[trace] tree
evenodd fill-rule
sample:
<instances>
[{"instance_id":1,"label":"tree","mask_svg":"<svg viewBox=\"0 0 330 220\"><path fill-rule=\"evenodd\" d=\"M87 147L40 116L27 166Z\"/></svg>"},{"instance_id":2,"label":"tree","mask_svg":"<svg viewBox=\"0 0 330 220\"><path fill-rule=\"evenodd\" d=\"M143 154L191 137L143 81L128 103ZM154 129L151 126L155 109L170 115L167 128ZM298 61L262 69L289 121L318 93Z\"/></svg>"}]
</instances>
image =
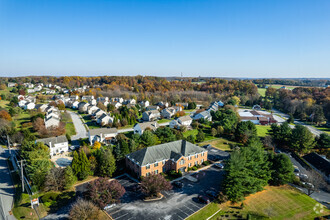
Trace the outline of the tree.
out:
<instances>
[{"instance_id":1,"label":"tree","mask_svg":"<svg viewBox=\"0 0 330 220\"><path fill-rule=\"evenodd\" d=\"M5 110L1 110L0 113L0 118L4 119L8 121L12 121L12 118L10 114Z\"/></svg>"},{"instance_id":2,"label":"tree","mask_svg":"<svg viewBox=\"0 0 330 220\"><path fill-rule=\"evenodd\" d=\"M236 140L240 142L241 143L245 144L251 136L257 136L257 130L255 124L250 121L243 121L238 123L235 132L235 136Z\"/></svg>"},{"instance_id":3,"label":"tree","mask_svg":"<svg viewBox=\"0 0 330 220\"><path fill-rule=\"evenodd\" d=\"M306 153L308 152L314 147L315 143L313 135L308 129L308 128L302 125L296 125L294 129L292 130L291 143L291 147L296 151L299 153Z\"/></svg>"},{"instance_id":4,"label":"tree","mask_svg":"<svg viewBox=\"0 0 330 220\"><path fill-rule=\"evenodd\" d=\"M35 131L39 132L40 131L42 132L47 129L45 127L44 120L42 118L38 117L34 120L33 125L34 132Z\"/></svg>"},{"instance_id":5,"label":"tree","mask_svg":"<svg viewBox=\"0 0 330 220\"><path fill-rule=\"evenodd\" d=\"M67 166L64 170L65 188L64 186L65 189L69 189L77 180L76 176L75 176L71 167L72 166Z\"/></svg>"},{"instance_id":6,"label":"tree","mask_svg":"<svg viewBox=\"0 0 330 220\"><path fill-rule=\"evenodd\" d=\"M197 106L195 102L189 102L188 105L188 109L196 109L196 105Z\"/></svg>"},{"instance_id":7,"label":"tree","mask_svg":"<svg viewBox=\"0 0 330 220\"><path fill-rule=\"evenodd\" d=\"M270 184L275 185L283 185L288 183L292 181L294 177L294 172L293 174L294 169L289 157L284 154L270 154L270 159L269 157L270 165L270 169L272 173L271 175Z\"/></svg>"},{"instance_id":8,"label":"tree","mask_svg":"<svg viewBox=\"0 0 330 220\"><path fill-rule=\"evenodd\" d=\"M98 102L97 105L97 107L104 111L108 110L107 109L107 108L102 102Z\"/></svg>"},{"instance_id":9,"label":"tree","mask_svg":"<svg viewBox=\"0 0 330 220\"><path fill-rule=\"evenodd\" d=\"M158 194L162 191L167 191L172 189L172 187L171 183L164 178L165 177L159 174L155 174L157 175L151 175L143 178L141 182L141 186L142 192L148 196L158 196Z\"/></svg>"},{"instance_id":10,"label":"tree","mask_svg":"<svg viewBox=\"0 0 330 220\"><path fill-rule=\"evenodd\" d=\"M233 152L225 168L226 174L223 184L224 191L229 200L234 202L238 202L243 200L245 196L262 190L264 186L266 186L271 176L269 169L269 162L268 162L261 143L257 141L251 141L249 145Z\"/></svg>"},{"instance_id":11,"label":"tree","mask_svg":"<svg viewBox=\"0 0 330 220\"><path fill-rule=\"evenodd\" d=\"M176 136L173 131L170 127L159 127L155 132L155 133L159 139L161 143L166 143L171 142L176 140Z\"/></svg>"},{"instance_id":12,"label":"tree","mask_svg":"<svg viewBox=\"0 0 330 220\"><path fill-rule=\"evenodd\" d=\"M119 200L125 193L126 192L124 188L117 180L111 180L110 182L108 178L100 178L98 179L93 181L88 184L87 189L86 197L90 200L101 209L110 204L119 202Z\"/></svg>"},{"instance_id":13,"label":"tree","mask_svg":"<svg viewBox=\"0 0 330 220\"><path fill-rule=\"evenodd\" d=\"M72 220L89 220L93 219L97 220L100 219L100 214L99 216L100 211L98 207L95 206L92 202L84 200L80 198L72 205L69 215L69 218Z\"/></svg>"},{"instance_id":14,"label":"tree","mask_svg":"<svg viewBox=\"0 0 330 220\"><path fill-rule=\"evenodd\" d=\"M293 114L291 114L290 112L289 117L287 121L290 125L291 124L294 123L294 119Z\"/></svg>"},{"instance_id":15,"label":"tree","mask_svg":"<svg viewBox=\"0 0 330 220\"><path fill-rule=\"evenodd\" d=\"M82 150L80 150L78 155L77 151L74 152L74 154L72 163L72 167L74 174L79 178L77 179L82 180L86 178L90 173L90 164L84 151Z\"/></svg>"},{"instance_id":16,"label":"tree","mask_svg":"<svg viewBox=\"0 0 330 220\"><path fill-rule=\"evenodd\" d=\"M217 134L217 129L213 128L211 130L211 134L214 138Z\"/></svg>"},{"instance_id":17,"label":"tree","mask_svg":"<svg viewBox=\"0 0 330 220\"><path fill-rule=\"evenodd\" d=\"M292 130L289 125L288 122L284 122L279 126L275 124L272 124L269 133L270 135L273 139L276 144L280 146L288 146L290 143L291 136L292 132Z\"/></svg>"},{"instance_id":18,"label":"tree","mask_svg":"<svg viewBox=\"0 0 330 220\"><path fill-rule=\"evenodd\" d=\"M316 147L320 149L324 149L323 148L325 149L330 148L330 135L326 134L327 133L323 133L318 137L316 137L317 144Z\"/></svg>"},{"instance_id":19,"label":"tree","mask_svg":"<svg viewBox=\"0 0 330 220\"><path fill-rule=\"evenodd\" d=\"M158 140L157 136L152 133L153 132L149 130L145 130L141 136L141 142L144 146L149 147L147 146L152 146L157 144Z\"/></svg>"},{"instance_id":20,"label":"tree","mask_svg":"<svg viewBox=\"0 0 330 220\"><path fill-rule=\"evenodd\" d=\"M188 142L195 143L196 141L196 137L193 135L191 135L186 138L186 139Z\"/></svg>"},{"instance_id":21,"label":"tree","mask_svg":"<svg viewBox=\"0 0 330 220\"><path fill-rule=\"evenodd\" d=\"M93 149L100 149L101 147L101 143L97 141L95 141L93 145Z\"/></svg>"},{"instance_id":22,"label":"tree","mask_svg":"<svg viewBox=\"0 0 330 220\"><path fill-rule=\"evenodd\" d=\"M228 102L228 104L235 106L235 105L239 105L241 100L240 99L239 97L235 96L233 96Z\"/></svg>"},{"instance_id":23,"label":"tree","mask_svg":"<svg viewBox=\"0 0 330 220\"><path fill-rule=\"evenodd\" d=\"M196 141L199 142L203 142L205 139L205 135L203 131L201 130L199 130L196 136Z\"/></svg>"},{"instance_id":24,"label":"tree","mask_svg":"<svg viewBox=\"0 0 330 220\"><path fill-rule=\"evenodd\" d=\"M108 149L102 153L100 157L100 162L97 164L99 165L98 174L103 177L112 177L113 172L116 170L116 166L115 159L112 154L112 152Z\"/></svg>"}]
</instances>

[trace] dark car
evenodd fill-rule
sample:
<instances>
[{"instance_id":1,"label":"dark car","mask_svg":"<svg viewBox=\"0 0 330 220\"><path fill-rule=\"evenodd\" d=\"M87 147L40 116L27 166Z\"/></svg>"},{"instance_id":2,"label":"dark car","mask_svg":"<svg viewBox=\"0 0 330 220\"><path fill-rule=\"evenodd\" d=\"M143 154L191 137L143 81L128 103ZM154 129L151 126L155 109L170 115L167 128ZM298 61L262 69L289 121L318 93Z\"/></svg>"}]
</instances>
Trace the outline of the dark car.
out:
<instances>
[{"instance_id":1,"label":"dark car","mask_svg":"<svg viewBox=\"0 0 330 220\"><path fill-rule=\"evenodd\" d=\"M205 193L210 197L215 198L217 197L217 193L215 191L211 190L207 190Z\"/></svg>"},{"instance_id":2,"label":"dark car","mask_svg":"<svg viewBox=\"0 0 330 220\"><path fill-rule=\"evenodd\" d=\"M206 204L210 203L210 199L206 196L202 195L199 195L198 198L199 201Z\"/></svg>"},{"instance_id":3,"label":"dark car","mask_svg":"<svg viewBox=\"0 0 330 220\"><path fill-rule=\"evenodd\" d=\"M179 188L183 188L183 183L178 181L176 181L172 183L174 187Z\"/></svg>"},{"instance_id":4,"label":"dark car","mask_svg":"<svg viewBox=\"0 0 330 220\"><path fill-rule=\"evenodd\" d=\"M222 169L224 168L224 165L220 163L215 163L213 166L217 168Z\"/></svg>"}]
</instances>

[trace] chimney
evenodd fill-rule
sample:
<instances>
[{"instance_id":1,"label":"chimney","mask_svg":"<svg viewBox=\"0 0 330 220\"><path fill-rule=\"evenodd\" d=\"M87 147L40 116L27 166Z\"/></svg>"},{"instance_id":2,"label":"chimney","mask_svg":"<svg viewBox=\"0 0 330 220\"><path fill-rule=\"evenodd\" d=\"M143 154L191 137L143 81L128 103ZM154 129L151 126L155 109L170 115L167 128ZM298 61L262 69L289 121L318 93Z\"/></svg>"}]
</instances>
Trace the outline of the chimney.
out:
<instances>
[{"instance_id":1,"label":"chimney","mask_svg":"<svg viewBox=\"0 0 330 220\"><path fill-rule=\"evenodd\" d=\"M186 140L182 140L181 145L181 154L184 155L185 155L186 145Z\"/></svg>"}]
</instances>

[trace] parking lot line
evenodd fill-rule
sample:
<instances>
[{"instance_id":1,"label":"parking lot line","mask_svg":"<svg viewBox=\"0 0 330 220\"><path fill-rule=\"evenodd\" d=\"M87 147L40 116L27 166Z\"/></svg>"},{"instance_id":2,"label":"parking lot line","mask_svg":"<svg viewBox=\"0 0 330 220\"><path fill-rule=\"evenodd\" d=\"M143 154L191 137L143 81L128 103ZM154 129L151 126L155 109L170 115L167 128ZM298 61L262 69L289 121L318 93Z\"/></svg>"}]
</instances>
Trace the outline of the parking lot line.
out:
<instances>
[{"instance_id":1,"label":"parking lot line","mask_svg":"<svg viewBox=\"0 0 330 220\"><path fill-rule=\"evenodd\" d=\"M204 206L201 207L197 206L197 205L191 202L189 202L190 204L198 208L199 209L200 209Z\"/></svg>"},{"instance_id":2,"label":"parking lot line","mask_svg":"<svg viewBox=\"0 0 330 220\"><path fill-rule=\"evenodd\" d=\"M122 215L119 217L115 218L116 220L121 218L129 214L130 213L125 213L127 214Z\"/></svg>"},{"instance_id":3,"label":"parking lot line","mask_svg":"<svg viewBox=\"0 0 330 220\"><path fill-rule=\"evenodd\" d=\"M193 210L185 205L184 204L185 207L193 212L195 211Z\"/></svg>"},{"instance_id":4,"label":"parking lot line","mask_svg":"<svg viewBox=\"0 0 330 220\"><path fill-rule=\"evenodd\" d=\"M116 213L121 211L121 209L119 209L113 212L108 213L111 215L112 215Z\"/></svg>"},{"instance_id":5,"label":"parking lot line","mask_svg":"<svg viewBox=\"0 0 330 220\"><path fill-rule=\"evenodd\" d=\"M185 214L185 215L189 216L189 214L188 214L180 209L181 208L176 208L179 210L181 210L179 211Z\"/></svg>"},{"instance_id":6,"label":"parking lot line","mask_svg":"<svg viewBox=\"0 0 330 220\"><path fill-rule=\"evenodd\" d=\"M184 218L186 217L182 218L179 214L179 213L174 214L182 220L186 219Z\"/></svg>"}]
</instances>

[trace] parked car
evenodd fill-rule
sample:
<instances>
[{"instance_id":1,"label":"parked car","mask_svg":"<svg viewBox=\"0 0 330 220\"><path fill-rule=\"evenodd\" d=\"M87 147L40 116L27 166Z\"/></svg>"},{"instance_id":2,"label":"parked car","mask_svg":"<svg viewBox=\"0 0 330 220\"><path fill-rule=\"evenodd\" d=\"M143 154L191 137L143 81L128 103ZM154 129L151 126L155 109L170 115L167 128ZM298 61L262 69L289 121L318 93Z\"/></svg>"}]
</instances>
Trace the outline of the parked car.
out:
<instances>
[{"instance_id":1,"label":"parked car","mask_svg":"<svg viewBox=\"0 0 330 220\"><path fill-rule=\"evenodd\" d=\"M308 176L305 174L299 174L299 176L301 180L306 182L307 180L308 182Z\"/></svg>"},{"instance_id":2,"label":"parked car","mask_svg":"<svg viewBox=\"0 0 330 220\"><path fill-rule=\"evenodd\" d=\"M205 145L202 147L206 149L213 147L209 144Z\"/></svg>"},{"instance_id":3,"label":"parked car","mask_svg":"<svg viewBox=\"0 0 330 220\"><path fill-rule=\"evenodd\" d=\"M224 165L220 163L215 163L214 166L216 168L223 169L224 167Z\"/></svg>"},{"instance_id":4,"label":"parked car","mask_svg":"<svg viewBox=\"0 0 330 220\"><path fill-rule=\"evenodd\" d=\"M277 150L276 148L275 153L279 153L278 154L282 152L278 149Z\"/></svg>"},{"instance_id":5,"label":"parked car","mask_svg":"<svg viewBox=\"0 0 330 220\"><path fill-rule=\"evenodd\" d=\"M210 203L210 199L206 196L202 195L199 195L198 198L199 201L206 204Z\"/></svg>"},{"instance_id":6,"label":"parked car","mask_svg":"<svg viewBox=\"0 0 330 220\"><path fill-rule=\"evenodd\" d=\"M302 182L302 183L305 187L310 189L314 189L314 185L312 183L306 182Z\"/></svg>"},{"instance_id":7,"label":"parked car","mask_svg":"<svg viewBox=\"0 0 330 220\"><path fill-rule=\"evenodd\" d=\"M207 190L206 192L207 196L214 198L218 197L217 196L217 192L212 190Z\"/></svg>"},{"instance_id":8,"label":"parked car","mask_svg":"<svg viewBox=\"0 0 330 220\"><path fill-rule=\"evenodd\" d=\"M179 188L183 188L184 184L183 183L179 181L176 181L172 183L174 187Z\"/></svg>"},{"instance_id":9,"label":"parked car","mask_svg":"<svg viewBox=\"0 0 330 220\"><path fill-rule=\"evenodd\" d=\"M296 173L300 173L300 171L298 167L297 166L293 166L294 168L294 172Z\"/></svg>"}]
</instances>

